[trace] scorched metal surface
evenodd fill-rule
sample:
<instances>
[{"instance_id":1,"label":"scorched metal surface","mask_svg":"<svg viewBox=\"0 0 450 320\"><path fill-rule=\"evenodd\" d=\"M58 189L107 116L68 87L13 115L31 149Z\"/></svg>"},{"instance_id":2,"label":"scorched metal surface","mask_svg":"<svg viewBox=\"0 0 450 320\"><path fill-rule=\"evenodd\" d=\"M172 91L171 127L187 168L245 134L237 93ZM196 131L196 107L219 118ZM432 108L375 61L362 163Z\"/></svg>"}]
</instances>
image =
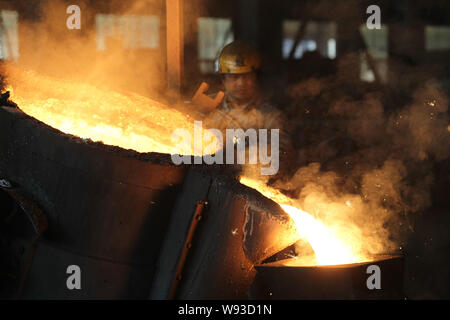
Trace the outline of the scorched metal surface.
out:
<instances>
[{"instance_id":1,"label":"scorched metal surface","mask_svg":"<svg viewBox=\"0 0 450 320\"><path fill-rule=\"evenodd\" d=\"M296 230L289 217L278 205L255 190L241 184L233 177L219 174L214 170L201 169L196 167L189 170L183 187L183 191L177 201L158 262L157 269L150 297L154 299L167 299L170 295L171 284L174 279L178 264L195 210L197 200L205 200L208 204L208 208L204 210L193 239L174 299L245 299L249 288L255 275L254 265L258 263L295 242L298 238Z\"/></svg>"},{"instance_id":2,"label":"scorched metal surface","mask_svg":"<svg viewBox=\"0 0 450 320\"><path fill-rule=\"evenodd\" d=\"M172 165L170 156L155 153L143 154L82 139L60 132L25 114L16 108L0 107L0 178L10 182L39 206L47 216L48 228L38 243L26 280L21 298L144 298L148 296L155 263L173 207L186 173L186 167ZM67 269L71 265L78 265L82 272L82 290L70 290L66 287Z\"/></svg>"},{"instance_id":3,"label":"scorched metal surface","mask_svg":"<svg viewBox=\"0 0 450 320\"><path fill-rule=\"evenodd\" d=\"M295 264L295 259L288 259L255 266L257 274L249 292L250 297L256 299L315 299L319 300L326 299L403 299L403 258L399 256L380 256L372 261L361 263L339 265L321 266L286 266L286 262ZM380 268L381 289L368 289L367 280L373 273L367 273L367 268L373 264Z\"/></svg>"},{"instance_id":4,"label":"scorched metal surface","mask_svg":"<svg viewBox=\"0 0 450 320\"><path fill-rule=\"evenodd\" d=\"M208 205L194 237L175 296L182 299L244 299L255 274L254 265L296 241L298 235L288 216L278 205L255 190L242 185L236 180L237 168L220 166L182 166L173 166L169 155L139 153L84 140L59 132L13 108L0 108L0 178L6 179L36 203L48 217L48 228L37 244L22 292L21 298L89 298L144 298L167 299L171 288L195 207L198 201L206 201ZM82 274L81 290L68 290L66 283L68 276L66 269L72 265L80 266ZM14 243L24 243L23 239L14 239Z\"/></svg>"}]
</instances>

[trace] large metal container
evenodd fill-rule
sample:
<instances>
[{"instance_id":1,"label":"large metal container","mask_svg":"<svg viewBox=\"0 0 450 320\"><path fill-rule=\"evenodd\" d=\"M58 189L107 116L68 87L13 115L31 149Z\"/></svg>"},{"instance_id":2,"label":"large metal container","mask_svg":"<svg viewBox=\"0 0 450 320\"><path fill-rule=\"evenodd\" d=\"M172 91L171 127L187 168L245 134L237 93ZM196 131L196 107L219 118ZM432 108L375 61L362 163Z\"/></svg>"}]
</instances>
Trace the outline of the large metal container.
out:
<instances>
[{"instance_id":1,"label":"large metal container","mask_svg":"<svg viewBox=\"0 0 450 320\"><path fill-rule=\"evenodd\" d=\"M28 116L16 108L0 107L0 179L5 179L12 183L16 189L40 207L48 218L48 229L37 242L32 259L27 262L26 254L20 257L23 269L29 269L21 296L23 298L147 298L149 292L154 269L174 204L179 193L187 170L186 166L173 166L169 156L154 153L144 154L105 145L64 134ZM78 265L81 269L82 290L69 290L66 286L68 265ZM30 248L32 239L16 238L5 241L13 245L23 240L25 248Z\"/></svg>"},{"instance_id":2,"label":"large metal container","mask_svg":"<svg viewBox=\"0 0 450 320\"><path fill-rule=\"evenodd\" d=\"M260 263L265 259L295 242L297 238L296 230L287 214L273 201L265 197L255 190L241 184L232 176L218 175L216 169L192 168L189 172L184 184L183 191L177 202L161 253L150 297L152 299L166 299L171 297L171 286L175 280L177 267L184 248L185 242L198 200L205 200L208 204L195 232L175 295L171 298L180 299L245 299L255 275L254 265Z\"/></svg>"},{"instance_id":3,"label":"large metal container","mask_svg":"<svg viewBox=\"0 0 450 320\"><path fill-rule=\"evenodd\" d=\"M296 261L291 259L283 260L256 266L257 274L248 295L253 299L290 299L313 299L317 300L328 299L404 299L403 288L403 258L399 256L379 256L372 261L361 263L325 266L293 266L285 265ZM379 267L380 288L373 287L374 281L375 272L370 265Z\"/></svg>"},{"instance_id":4,"label":"large metal container","mask_svg":"<svg viewBox=\"0 0 450 320\"><path fill-rule=\"evenodd\" d=\"M147 298L168 299L197 202L204 199L209 204L196 233L183 272L183 279L178 283L175 298L192 299L245 298L255 273L254 265L293 243L298 238L295 229L286 213L276 203L236 181L237 166L173 166L169 155L139 153L88 141L64 134L28 116L17 109L2 107L0 111L0 179L6 179L28 199L37 204L48 217L48 229L36 243L32 237L11 233L9 237L21 263L23 286L20 298L90 298ZM73 264L81 268L81 290L69 290L65 283L68 278L67 268Z\"/></svg>"}]
</instances>

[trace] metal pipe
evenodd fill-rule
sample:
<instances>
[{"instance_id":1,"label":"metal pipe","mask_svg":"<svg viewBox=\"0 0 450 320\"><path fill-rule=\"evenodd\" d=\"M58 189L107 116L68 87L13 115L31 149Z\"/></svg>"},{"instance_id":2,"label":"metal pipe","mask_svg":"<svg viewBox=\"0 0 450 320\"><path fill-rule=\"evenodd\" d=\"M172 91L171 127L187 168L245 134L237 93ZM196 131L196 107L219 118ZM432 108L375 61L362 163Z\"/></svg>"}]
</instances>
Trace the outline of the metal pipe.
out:
<instances>
[{"instance_id":1,"label":"metal pipe","mask_svg":"<svg viewBox=\"0 0 450 320\"><path fill-rule=\"evenodd\" d=\"M175 277L172 284L169 295L169 299L172 300L175 298L176 291L180 282L182 278L183 267L184 267L189 251L192 246L192 240L196 229L199 222L202 218L202 214L204 210L207 205L207 201L202 200L197 202L197 206L193 217L190 226L180 258L177 267Z\"/></svg>"}]
</instances>

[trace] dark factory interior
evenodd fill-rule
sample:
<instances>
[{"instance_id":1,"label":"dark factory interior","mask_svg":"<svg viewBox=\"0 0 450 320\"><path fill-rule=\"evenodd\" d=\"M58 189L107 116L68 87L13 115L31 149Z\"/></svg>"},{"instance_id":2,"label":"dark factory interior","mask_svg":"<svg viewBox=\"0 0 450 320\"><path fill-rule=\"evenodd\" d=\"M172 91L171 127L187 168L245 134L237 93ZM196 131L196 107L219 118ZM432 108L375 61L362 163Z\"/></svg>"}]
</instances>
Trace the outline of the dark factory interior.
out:
<instances>
[{"instance_id":1,"label":"dark factory interior","mask_svg":"<svg viewBox=\"0 0 450 320\"><path fill-rule=\"evenodd\" d=\"M450 299L450 1L440 0L226 0L0 0L0 300L138 299L163 300L433 300ZM253 143L259 142L258 161L252 162ZM201 145L212 138L222 142L219 147ZM194 140L181 140L180 132L194 133ZM261 136L253 142L251 132Z\"/></svg>"}]
</instances>

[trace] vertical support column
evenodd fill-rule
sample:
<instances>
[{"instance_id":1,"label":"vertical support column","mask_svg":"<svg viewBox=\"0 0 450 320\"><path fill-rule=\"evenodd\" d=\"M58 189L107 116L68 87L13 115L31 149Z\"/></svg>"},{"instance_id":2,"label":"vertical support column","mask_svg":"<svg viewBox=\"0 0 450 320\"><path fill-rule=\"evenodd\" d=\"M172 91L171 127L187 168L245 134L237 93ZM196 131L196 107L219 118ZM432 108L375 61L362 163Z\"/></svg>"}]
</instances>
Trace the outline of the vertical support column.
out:
<instances>
[{"instance_id":1,"label":"vertical support column","mask_svg":"<svg viewBox=\"0 0 450 320\"><path fill-rule=\"evenodd\" d=\"M417 77L406 77L403 75L410 73L411 67L420 63L420 60L425 56L425 25L420 22L415 22L410 19L405 21L389 24L388 37L388 52L389 56L388 75L388 81L394 85L392 86L403 85L413 85L418 82Z\"/></svg>"},{"instance_id":2,"label":"vertical support column","mask_svg":"<svg viewBox=\"0 0 450 320\"><path fill-rule=\"evenodd\" d=\"M183 5L184 0L166 0L166 24L167 32L166 30L167 48L167 74L169 95L175 98L179 97L181 92L184 52L183 29Z\"/></svg>"},{"instance_id":3,"label":"vertical support column","mask_svg":"<svg viewBox=\"0 0 450 320\"><path fill-rule=\"evenodd\" d=\"M270 97L275 101L282 101L278 99L283 99L284 83L280 82L282 78L283 67L282 60L282 40L283 32L282 27L283 13L283 9L279 1L265 0L259 0L258 5L258 11L254 13L258 18L257 34L258 48L263 58L262 71L264 75L261 79L260 83L262 90L269 90L273 92Z\"/></svg>"},{"instance_id":4,"label":"vertical support column","mask_svg":"<svg viewBox=\"0 0 450 320\"><path fill-rule=\"evenodd\" d=\"M361 65L361 59L360 55L361 47L361 42L359 42L359 28L361 21L351 16L344 18L337 21L338 22L337 29L337 37L338 41L337 46L338 67L337 74L339 81L358 83L360 81Z\"/></svg>"},{"instance_id":5,"label":"vertical support column","mask_svg":"<svg viewBox=\"0 0 450 320\"><path fill-rule=\"evenodd\" d=\"M283 14L283 9L279 2L274 2L270 0L263 0L259 2L259 9L258 16L260 24L256 27L258 28L259 49L270 56L275 61L281 61L282 57L282 44L283 32L282 28Z\"/></svg>"},{"instance_id":6,"label":"vertical support column","mask_svg":"<svg viewBox=\"0 0 450 320\"><path fill-rule=\"evenodd\" d=\"M258 39L259 11L259 4L258 0L246 0L239 2L239 6L240 26L241 26L239 35L240 39L249 42L253 42L259 48Z\"/></svg>"}]
</instances>

